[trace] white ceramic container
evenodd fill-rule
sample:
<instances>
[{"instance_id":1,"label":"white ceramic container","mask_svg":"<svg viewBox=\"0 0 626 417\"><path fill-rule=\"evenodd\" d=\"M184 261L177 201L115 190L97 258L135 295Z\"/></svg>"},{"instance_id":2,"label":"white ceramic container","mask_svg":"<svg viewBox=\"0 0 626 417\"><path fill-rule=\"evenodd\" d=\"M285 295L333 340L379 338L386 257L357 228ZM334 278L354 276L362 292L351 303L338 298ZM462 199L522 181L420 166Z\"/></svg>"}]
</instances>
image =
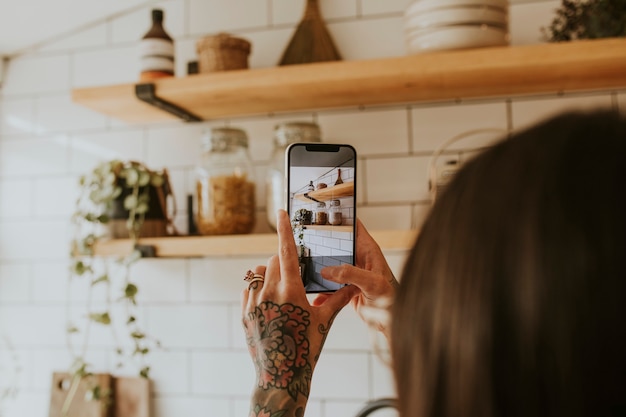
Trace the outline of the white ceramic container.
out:
<instances>
[{"instance_id":1,"label":"white ceramic container","mask_svg":"<svg viewBox=\"0 0 626 417\"><path fill-rule=\"evenodd\" d=\"M462 6L479 7L486 7L498 9L506 11L508 10L508 0L415 0L405 11L405 16L412 16L430 10L443 9Z\"/></svg>"},{"instance_id":2,"label":"white ceramic container","mask_svg":"<svg viewBox=\"0 0 626 417\"><path fill-rule=\"evenodd\" d=\"M508 31L498 28L492 27L484 25L462 26L451 26L434 28L421 31L417 34L407 39L407 48L409 52L413 54L436 51L462 49L495 46L505 46L509 44L509 38Z\"/></svg>"},{"instance_id":3,"label":"white ceramic container","mask_svg":"<svg viewBox=\"0 0 626 417\"><path fill-rule=\"evenodd\" d=\"M464 24L486 24L508 28L508 14L506 10L486 7L474 7L460 6L452 8L427 10L421 13L405 17L404 23L406 31L411 31L431 27Z\"/></svg>"}]
</instances>

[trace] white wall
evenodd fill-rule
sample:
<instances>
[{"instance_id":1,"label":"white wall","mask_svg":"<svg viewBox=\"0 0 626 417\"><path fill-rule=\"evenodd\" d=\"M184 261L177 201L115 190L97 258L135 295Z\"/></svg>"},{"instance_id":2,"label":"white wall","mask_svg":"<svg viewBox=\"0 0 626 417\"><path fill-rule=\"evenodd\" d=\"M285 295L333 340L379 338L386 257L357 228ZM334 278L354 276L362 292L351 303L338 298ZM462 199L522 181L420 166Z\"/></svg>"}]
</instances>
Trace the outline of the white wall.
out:
<instances>
[{"instance_id":1,"label":"white wall","mask_svg":"<svg viewBox=\"0 0 626 417\"><path fill-rule=\"evenodd\" d=\"M359 215L370 229L402 229L418 226L428 205L426 169L430 153L444 140L469 129L487 127L513 130L565 107L626 106L626 93L618 92L455 102L377 107L220 120L199 124L167 123L152 125L127 125L71 103L72 88L136 81L138 73L136 43L148 26L149 9L111 19L10 62L0 97L0 320L2 332L10 337L21 365L18 398L7 404L9 417L47 417L51 370L65 370L70 363L65 341L66 284L70 233L68 219L72 211L78 175L90 169L99 160L115 157L141 159L153 168L168 167L182 212L186 193L192 192L193 171L200 149L200 133L208 126L228 124L246 129L251 137L251 151L261 179L270 156L272 128L277 122L296 119L319 122L324 140L354 144L360 154ZM267 259L242 256L226 258L142 260L134 271L140 282L141 317L150 333L162 340L166 349L151 356L156 417L237 416L248 415L248 393L253 383L253 367L246 350L241 329L239 299L243 272ZM177 72L182 77L187 61L194 58L194 42L200 36L226 29L253 42L252 68L274 66L300 17L303 2L290 0L171 0L156 3L165 10L167 29L177 40ZM367 399L394 394L389 374L371 352L366 328L348 308L337 319L316 372L307 416L333 417L352 416ZM404 55L402 12L410 0L322 0L323 13L345 60ZM559 0L515 2L511 5L512 44L539 43L539 27L548 23ZM92 349L91 358L98 370L112 370L115 360L109 352L112 342L102 335ZM84 304L84 288L73 291L69 304L76 309ZM388 253L393 269L399 273L405 253ZM6 359L10 353L0 341L0 356ZM176 221L184 231L185 217L181 212ZM471 144L477 146L493 138L485 137ZM264 211L259 207L259 223L263 223ZM458 152L461 159L472 152Z\"/></svg>"}]
</instances>

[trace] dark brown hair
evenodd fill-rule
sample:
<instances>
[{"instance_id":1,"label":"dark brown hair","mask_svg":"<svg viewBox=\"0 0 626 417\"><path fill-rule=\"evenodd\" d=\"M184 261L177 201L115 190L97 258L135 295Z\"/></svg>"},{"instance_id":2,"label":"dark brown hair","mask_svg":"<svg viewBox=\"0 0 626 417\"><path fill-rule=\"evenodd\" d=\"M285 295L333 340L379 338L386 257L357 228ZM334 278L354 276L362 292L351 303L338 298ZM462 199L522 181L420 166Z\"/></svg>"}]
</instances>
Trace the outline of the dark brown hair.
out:
<instances>
[{"instance_id":1,"label":"dark brown hair","mask_svg":"<svg viewBox=\"0 0 626 417\"><path fill-rule=\"evenodd\" d=\"M615 112L601 111L589 113L565 113L505 139L464 166L435 204L407 261L394 307L391 343L401 417L582 416L626 416L626 119Z\"/></svg>"}]
</instances>

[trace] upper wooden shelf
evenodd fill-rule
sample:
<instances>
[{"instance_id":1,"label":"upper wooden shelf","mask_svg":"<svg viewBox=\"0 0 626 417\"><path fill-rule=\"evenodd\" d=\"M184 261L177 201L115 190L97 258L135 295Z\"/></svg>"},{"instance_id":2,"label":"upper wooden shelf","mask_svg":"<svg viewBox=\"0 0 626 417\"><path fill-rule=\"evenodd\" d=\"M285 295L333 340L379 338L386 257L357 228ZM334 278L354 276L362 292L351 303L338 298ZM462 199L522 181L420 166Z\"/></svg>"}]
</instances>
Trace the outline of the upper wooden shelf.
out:
<instances>
[{"instance_id":1,"label":"upper wooden shelf","mask_svg":"<svg viewBox=\"0 0 626 417\"><path fill-rule=\"evenodd\" d=\"M278 239L276 234L248 234L246 235L209 236L189 236L154 238L144 238L139 240L139 245L153 246L157 257L204 257L242 255L271 255L278 252ZM375 230L370 232L373 237L383 250L406 250L411 248L417 236L417 230ZM95 247L95 256L123 256L129 254L133 248L133 241L129 239L117 239L98 242Z\"/></svg>"},{"instance_id":2,"label":"upper wooden shelf","mask_svg":"<svg viewBox=\"0 0 626 417\"><path fill-rule=\"evenodd\" d=\"M337 199L354 195L354 182L348 182L337 185L311 191L305 194L296 194L295 198L305 202L326 201L333 199Z\"/></svg>"},{"instance_id":3,"label":"upper wooden shelf","mask_svg":"<svg viewBox=\"0 0 626 417\"><path fill-rule=\"evenodd\" d=\"M297 65L193 75L185 77L162 79L155 82L156 95L206 120L219 118L287 111L296 111L408 102L422 102L483 97L505 97L532 94L605 89L626 87L626 38L611 38L607 39L519 46L483 48L430 53L392 58ZM110 86L77 89L72 92L74 101L109 116L130 122L151 122L171 120L174 116L137 99L134 83Z\"/></svg>"}]
</instances>

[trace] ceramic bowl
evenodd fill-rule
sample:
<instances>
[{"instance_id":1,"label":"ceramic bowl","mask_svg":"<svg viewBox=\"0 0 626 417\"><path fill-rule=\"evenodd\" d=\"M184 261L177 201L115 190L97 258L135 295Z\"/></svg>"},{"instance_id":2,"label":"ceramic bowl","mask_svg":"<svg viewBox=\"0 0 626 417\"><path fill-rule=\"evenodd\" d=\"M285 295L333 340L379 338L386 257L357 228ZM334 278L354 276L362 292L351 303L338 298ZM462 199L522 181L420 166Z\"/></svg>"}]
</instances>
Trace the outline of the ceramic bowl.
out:
<instances>
[{"instance_id":1,"label":"ceramic bowl","mask_svg":"<svg viewBox=\"0 0 626 417\"><path fill-rule=\"evenodd\" d=\"M456 24L485 24L507 28L508 26L508 14L506 10L484 7L474 7L460 6L446 9L435 9L414 15L405 17L404 23L405 31L411 31L431 27L442 26Z\"/></svg>"},{"instance_id":2,"label":"ceramic bowl","mask_svg":"<svg viewBox=\"0 0 626 417\"><path fill-rule=\"evenodd\" d=\"M498 28L492 27L485 25L466 25L464 26L453 26L433 28L421 31L416 35L407 38L407 48L410 53L414 54L435 51L461 49L494 46L505 46L509 44L509 38L508 31Z\"/></svg>"},{"instance_id":3,"label":"ceramic bowl","mask_svg":"<svg viewBox=\"0 0 626 417\"><path fill-rule=\"evenodd\" d=\"M508 0L415 0L405 11L405 16L410 17L428 10L443 9L462 6L469 7L488 7L508 11Z\"/></svg>"}]
</instances>

